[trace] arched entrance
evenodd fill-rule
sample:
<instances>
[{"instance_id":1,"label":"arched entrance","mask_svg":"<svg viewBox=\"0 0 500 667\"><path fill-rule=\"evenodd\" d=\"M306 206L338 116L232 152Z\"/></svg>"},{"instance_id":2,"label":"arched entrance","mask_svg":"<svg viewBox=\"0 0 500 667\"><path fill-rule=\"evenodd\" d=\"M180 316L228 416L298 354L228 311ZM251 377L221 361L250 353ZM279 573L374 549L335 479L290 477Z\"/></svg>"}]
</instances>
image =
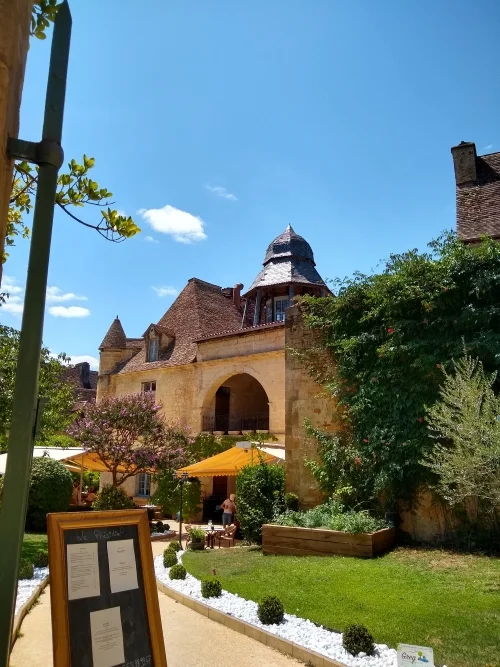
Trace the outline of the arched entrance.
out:
<instances>
[{"instance_id":1,"label":"arched entrance","mask_svg":"<svg viewBox=\"0 0 500 667\"><path fill-rule=\"evenodd\" d=\"M203 410L202 421L202 430L212 432L238 432L264 430L269 430L269 399L262 385L252 376L246 373L240 373L232 376L227 379L218 387L213 395L208 397Z\"/></svg>"}]
</instances>

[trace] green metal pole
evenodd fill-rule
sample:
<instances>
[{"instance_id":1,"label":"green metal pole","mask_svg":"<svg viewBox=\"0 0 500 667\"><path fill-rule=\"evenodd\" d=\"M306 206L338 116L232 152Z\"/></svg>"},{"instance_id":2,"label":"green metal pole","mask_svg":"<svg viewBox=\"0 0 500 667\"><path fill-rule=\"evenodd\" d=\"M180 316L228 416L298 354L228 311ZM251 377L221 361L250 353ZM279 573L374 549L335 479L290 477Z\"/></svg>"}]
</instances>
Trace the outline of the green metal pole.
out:
<instances>
[{"instance_id":1,"label":"green metal pole","mask_svg":"<svg viewBox=\"0 0 500 667\"><path fill-rule=\"evenodd\" d=\"M42 141L38 144L11 139L8 146L11 156L36 162L40 166L35 206L19 352L3 494L3 502L0 514L0 538L2 545L0 552L0 667L8 667L17 587L18 571L24 531L36 416L38 382L49 258L58 172L63 160L61 141L71 27L71 15L66 1L60 5L54 27L45 109Z\"/></svg>"}]
</instances>

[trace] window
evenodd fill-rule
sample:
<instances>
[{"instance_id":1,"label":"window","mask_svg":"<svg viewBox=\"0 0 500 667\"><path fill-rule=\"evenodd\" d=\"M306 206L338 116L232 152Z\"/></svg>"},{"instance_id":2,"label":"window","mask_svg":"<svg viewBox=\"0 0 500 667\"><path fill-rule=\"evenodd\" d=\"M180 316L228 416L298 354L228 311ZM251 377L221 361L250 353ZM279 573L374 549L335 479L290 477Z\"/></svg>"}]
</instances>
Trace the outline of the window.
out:
<instances>
[{"instance_id":1,"label":"window","mask_svg":"<svg viewBox=\"0 0 500 667\"><path fill-rule=\"evenodd\" d=\"M158 338L152 338L149 340L148 349L148 356L147 360L150 362L153 362L158 360Z\"/></svg>"},{"instance_id":2,"label":"window","mask_svg":"<svg viewBox=\"0 0 500 667\"><path fill-rule=\"evenodd\" d=\"M285 321L285 312L289 305L288 297L279 297L275 298L275 321L281 322Z\"/></svg>"},{"instance_id":3,"label":"window","mask_svg":"<svg viewBox=\"0 0 500 667\"><path fill-rule=\"evenodd\" d=\"M151 495L151 474L143 473L138 475L137 490L137 496L148 497Z\"/></svg>"},{"instance_id":4,"label":"window","mask_svg":"<svg viewBox=\"0 0 500 667\"><path fill-rule=\"evenodd\" d=\"M155 392L156 390L156 381L149 381L151 382L146 382L142 383L141 387L142 393Z\"/></svg>"}]
</instances>

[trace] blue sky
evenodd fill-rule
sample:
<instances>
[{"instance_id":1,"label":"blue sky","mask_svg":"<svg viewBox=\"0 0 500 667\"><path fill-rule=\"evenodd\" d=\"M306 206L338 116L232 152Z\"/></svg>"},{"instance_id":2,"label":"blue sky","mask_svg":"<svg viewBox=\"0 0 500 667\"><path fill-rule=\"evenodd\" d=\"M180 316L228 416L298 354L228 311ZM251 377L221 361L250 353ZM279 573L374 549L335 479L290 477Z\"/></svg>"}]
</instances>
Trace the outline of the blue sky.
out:
<instances>
[{"instance_id":1,"label":"blue sky","mask_svg":"<svg viewBox=\"0 0 500 667\"><path fill-rule=\"evenodd\" d=\"M55 352L98 357L98 346L114 317L119 314L128 336L140 336L150 322L158 320L191 276L226 286L249 284L258 272L268 243L289 223L312 244L319 272L327 279L373 269L390 253L420 247L455 223L455 189L450 147L464 140L476 142L479 154L500 150L498 53L497 48L500 7L495 0L421 0L417 2L354 0L190 0L152 0L146 5L128 0L72 0L73 30L63 141L66 157L95 156L94 179L113 192L117 208L134 217L143 231L135 238L115 246L56 211L49 277L50 301L45 321L44 342ZM32 41L23 96L21 138L35 140L40 138L50 42ZM30 243L20 240L5 266L13 295L21 301ZM20 315L2 310L2 323L20 327Z\"/></svg>"}]
</instances>

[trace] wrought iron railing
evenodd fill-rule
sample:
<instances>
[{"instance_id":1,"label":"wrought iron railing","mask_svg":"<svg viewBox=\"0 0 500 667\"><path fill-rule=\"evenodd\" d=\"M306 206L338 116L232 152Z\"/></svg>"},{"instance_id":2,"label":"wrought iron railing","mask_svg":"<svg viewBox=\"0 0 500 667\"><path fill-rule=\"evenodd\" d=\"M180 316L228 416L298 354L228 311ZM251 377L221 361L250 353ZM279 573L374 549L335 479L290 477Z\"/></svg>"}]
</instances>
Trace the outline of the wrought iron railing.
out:
<instances>
[{"instance_id":1,"label":"wrought iron railing","mask_svg":"<svg viewBox=\"0 0 500 667\"><path fill-rule=\"evenodd\" d=\"M202 430L210 432L217 431L221 431L225 433L229 431L246 431L269 430L269 416L267 415L234 416L230 415L220 415L204 416L202 419Z\"/></svg>"}]
</instances>

